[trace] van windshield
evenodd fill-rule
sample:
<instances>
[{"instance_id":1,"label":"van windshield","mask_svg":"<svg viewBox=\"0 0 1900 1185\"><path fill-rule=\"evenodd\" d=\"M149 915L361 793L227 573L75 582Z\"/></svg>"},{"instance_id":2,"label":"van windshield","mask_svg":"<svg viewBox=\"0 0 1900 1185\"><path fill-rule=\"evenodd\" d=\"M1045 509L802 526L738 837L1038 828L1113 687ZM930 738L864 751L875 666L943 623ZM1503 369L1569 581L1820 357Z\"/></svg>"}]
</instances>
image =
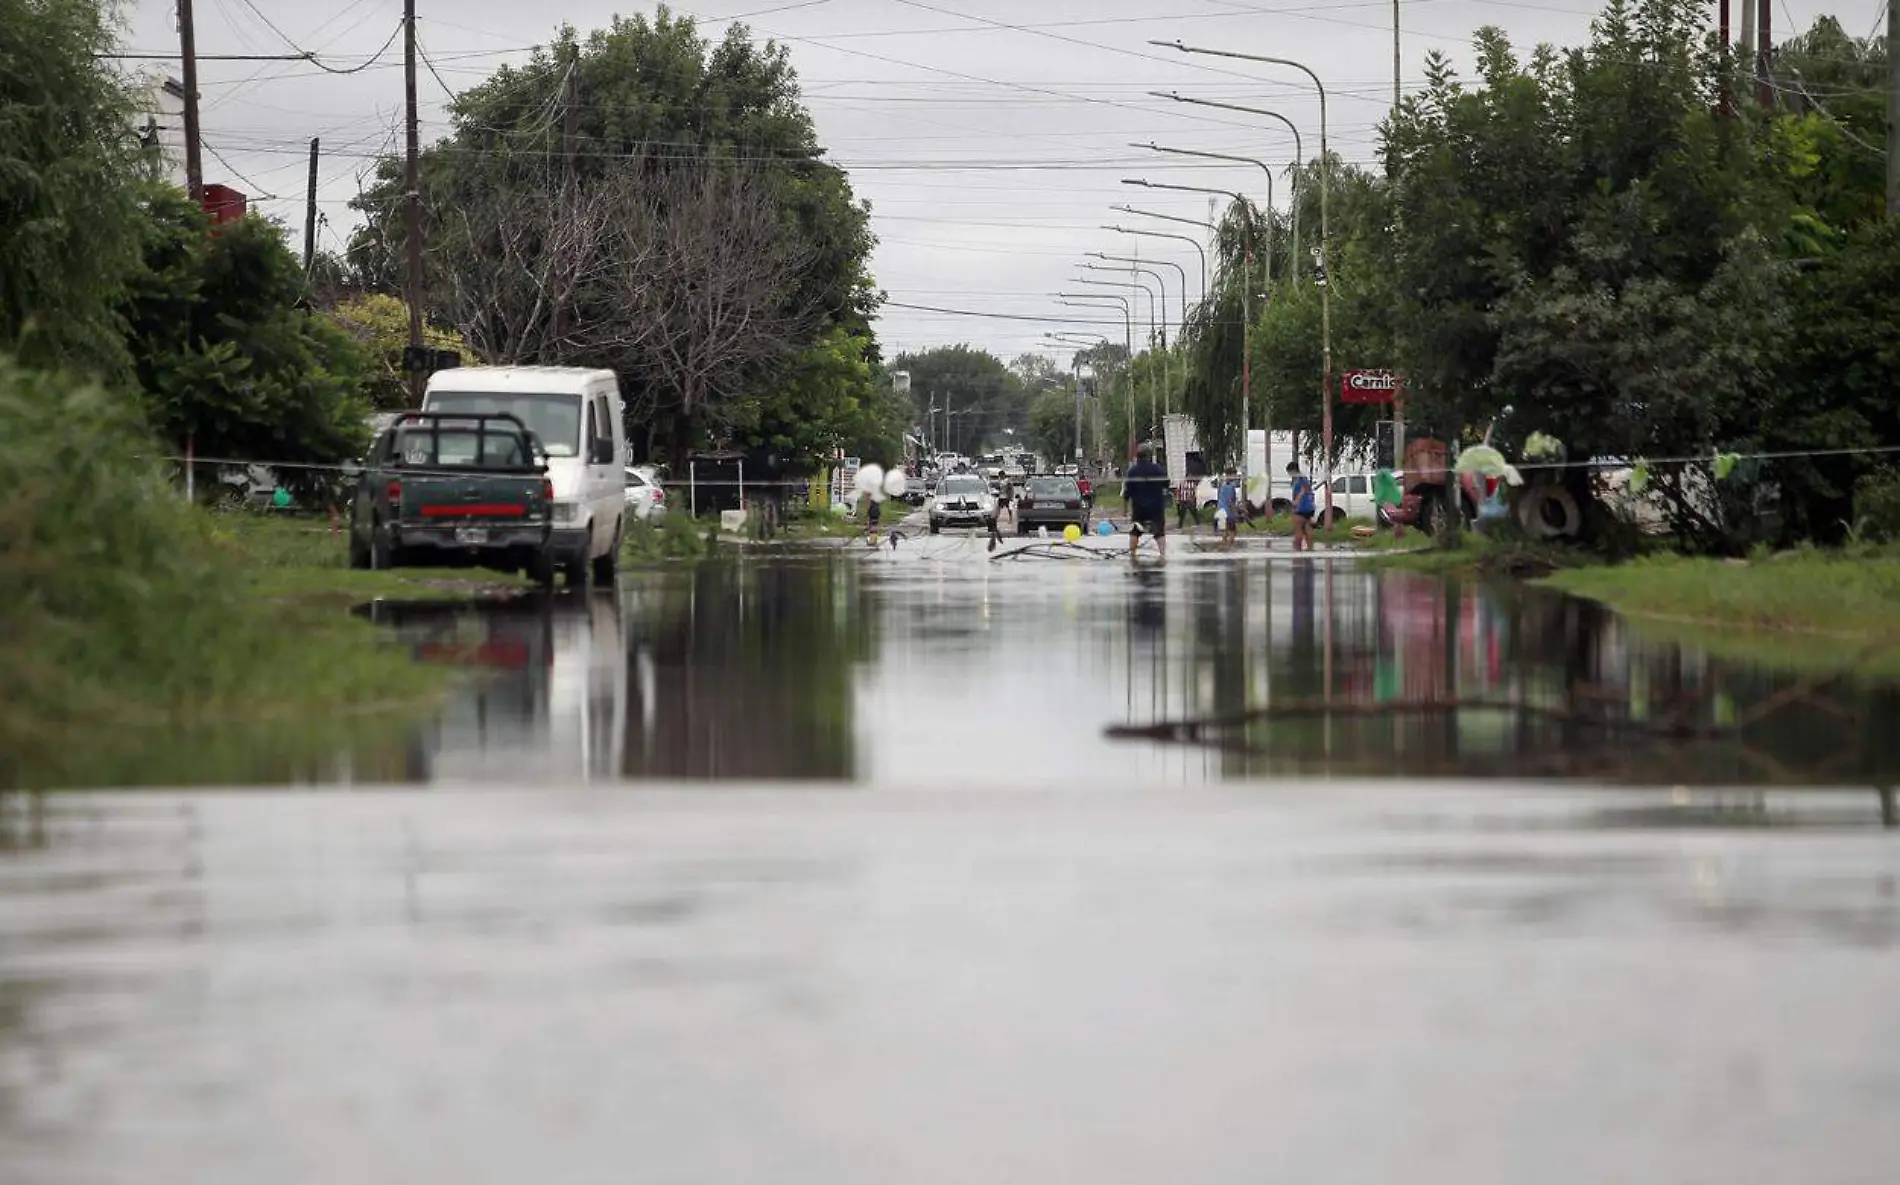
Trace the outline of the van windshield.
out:
<instances>
[{"instance_id":1,"label":"van windshield","mask_svg":"<svg viewBox=\"0 0 1900 1185\"><path fill-rule=\"evenodd\" d=\"M550 457L573 457L578 455L581 418L581 396L573 393L557 394L517 392L438 392L428 395L425 409L429 411L464 413L507 413L518 417L538 439Z\"/></svg>"}]
</instances>

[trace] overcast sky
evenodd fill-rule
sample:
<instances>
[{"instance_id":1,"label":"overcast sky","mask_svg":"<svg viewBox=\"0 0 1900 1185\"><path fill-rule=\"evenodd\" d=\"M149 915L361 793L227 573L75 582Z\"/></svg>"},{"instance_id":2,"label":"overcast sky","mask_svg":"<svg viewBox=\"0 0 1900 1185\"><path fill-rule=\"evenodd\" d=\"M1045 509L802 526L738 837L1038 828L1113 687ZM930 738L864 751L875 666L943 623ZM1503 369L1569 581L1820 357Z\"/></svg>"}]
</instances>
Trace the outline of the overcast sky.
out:
<instances>
[{"instance_id":1,"label":"overcast sky","mask_svg":"<svg viewBox=\"0 0 1900 1185\"><path fill-rule=\"evenodd\" d=\"M1120 316L1064 307L1050 294L1073 285L1090 251L1168 260L1185 268L1190 301L1200 285L1200 261L1190 243L1113 233L1104 224L1197 234L1194 228L1111 211L1116 203L1185 218L1206 218L1207 198L1127 187L1125 177L1262 194L1265 176L1255 167L1206 166L1128 146L1139 141L1288 162L1292 137L1278 123L1148 96L1153 89L1277 110L1301 127L1309 157L1318 151L1318 105L1304 76L1285 68L1184 54L1147 45L1149 38L1303 60L1329 87L1329 143L1344 159L1373 163L1377 126L1392 100L1392 0L702 0L670 7L696 16L713 39L734 19L788 45L823 144L874 209L874 277L893 302L1028 318L1076 318L1072 325L887 307L878 324L885 353L966 341L1007 357L1037 349L1066 362L1068 349L1043 341L1048 331L1122 336ZM264 197L256 207L288 223L300 247L308 138L322 137L320 243L339 248L352 224L347 204L374 155L401 146L401 0L196 0L199 54L269 54L308 49L343 76L300 62L205 62L201 67L206 177ZM649 6L614 0L419 0L419 41L440 78L421 73L423 141L445 134L445 85L460 91L527 53L564 21L586 31ZM1402 86L1418 87L1425 53L1436 48L1464 67L1472 29L1501 25L1521 45L1579 43L1597 6L1588 0L1402 0ZM1776 40L1806 29L1818 13L1834 12L1856 36L1875 32L1882 0L1773 0ZM156 54L177 52L174 0L133 0L125 49ZM1165 265L1169 323L1177 321L1180 283Z\"/></svg>"}]
</instances>

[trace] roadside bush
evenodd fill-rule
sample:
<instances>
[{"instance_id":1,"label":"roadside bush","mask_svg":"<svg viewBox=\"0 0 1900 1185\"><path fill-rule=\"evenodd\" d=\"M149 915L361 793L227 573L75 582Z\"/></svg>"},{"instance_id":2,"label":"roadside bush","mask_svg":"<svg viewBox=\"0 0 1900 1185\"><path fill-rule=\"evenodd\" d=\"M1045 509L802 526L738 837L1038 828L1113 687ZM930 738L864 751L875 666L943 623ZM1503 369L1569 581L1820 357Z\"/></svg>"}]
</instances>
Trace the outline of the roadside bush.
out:
<instances>
[{"instance_id":1,"label":"roadside bush","mask_svg":"<svg viewBox=\"0 0 1900 1185\"><path fill-rule=\"evenodd\" d=\"M237 556L213 538L207 515L184 504L151 457L156 450L132 401L92 386L26 369L0 354L0 484L9 494L0 506L0 658L0 787L16 785L118 744L153 744L152 728L168 730L291 715L302 706L348 703L366 681L400 677L406 664L383 658L367 630L325 636L318 645L291 627L282 611L256 601Z\"/></svg>"},{"instance_id":2,"label":"roadside bush","mask_svg":"<svg viewBox=\"0 0 1900 1185\"><path fill-rule=\"evenodd\" d=\"M717 519L701 522L686 514L672 513L655 522L637 520L626 525L621 555L628 561L649 563L680 559L700 559L712 554L718 547L716 539Z\"/></svg>"},{"instance_id":3,"label":"roadside bush","mask_svg":"<svg viewBox=\"0 0 1900 1185\"><path fill-rule=\"evenodd\" d=\"M1900 470L1886 469L1863 476L1856 484L1854 494L1854 534L1864 542L1900 542Z\"/></svg>"}]
</instances>

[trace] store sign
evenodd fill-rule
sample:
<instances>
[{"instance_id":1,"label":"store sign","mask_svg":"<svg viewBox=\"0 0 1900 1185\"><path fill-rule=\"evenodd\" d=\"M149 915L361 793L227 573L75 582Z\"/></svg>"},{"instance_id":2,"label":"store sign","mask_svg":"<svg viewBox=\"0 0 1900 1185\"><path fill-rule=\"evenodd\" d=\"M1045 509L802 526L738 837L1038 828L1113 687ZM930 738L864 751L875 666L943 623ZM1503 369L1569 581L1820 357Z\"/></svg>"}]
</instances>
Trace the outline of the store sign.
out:
<instances>
[{"instance_id":1,"label":"store sign","mask_svg":"<svg viewBox=\"0 0 1900 1185\"><path fill-rule=\"evenodd\" d=\"M1348 370L1343 373L1341 383L1341 399L1343 403L1360 404L1392 404L1403 387L1395 372L1387 370Z\"/></svg>"}]
</instances>

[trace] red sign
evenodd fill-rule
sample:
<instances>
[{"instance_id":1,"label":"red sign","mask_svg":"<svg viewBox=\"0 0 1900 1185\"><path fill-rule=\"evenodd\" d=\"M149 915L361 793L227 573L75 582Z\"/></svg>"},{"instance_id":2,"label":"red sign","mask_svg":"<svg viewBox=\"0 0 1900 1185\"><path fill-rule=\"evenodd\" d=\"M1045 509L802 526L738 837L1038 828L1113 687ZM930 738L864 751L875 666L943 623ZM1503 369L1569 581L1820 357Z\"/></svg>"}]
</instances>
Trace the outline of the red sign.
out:
<instances>
[{"instance_id":1,"label":"red sign","mask_svg":"<svg viewBox=\"0 0 1900 1185\"><path fill-rule=\"evenodd\" d=\"M247 197L243 193L219 184L207 184L202 187L202 206L211 217L215 226L242 219L247 211Z\"/></svg>"},{"instance_id":2,"label":"red sign","mask_svg":"<svg viewBox=\"0 0 1900 1185\"><path fill-rule=\"evenodd\" d=\"M1341 399L1343 403L1360 404L1384 404L1393 403L1402 388L1402 383L1396 374L1388 370L1349 370L1342 373L1341 384Z\"/></svg>"}]
</instances>

